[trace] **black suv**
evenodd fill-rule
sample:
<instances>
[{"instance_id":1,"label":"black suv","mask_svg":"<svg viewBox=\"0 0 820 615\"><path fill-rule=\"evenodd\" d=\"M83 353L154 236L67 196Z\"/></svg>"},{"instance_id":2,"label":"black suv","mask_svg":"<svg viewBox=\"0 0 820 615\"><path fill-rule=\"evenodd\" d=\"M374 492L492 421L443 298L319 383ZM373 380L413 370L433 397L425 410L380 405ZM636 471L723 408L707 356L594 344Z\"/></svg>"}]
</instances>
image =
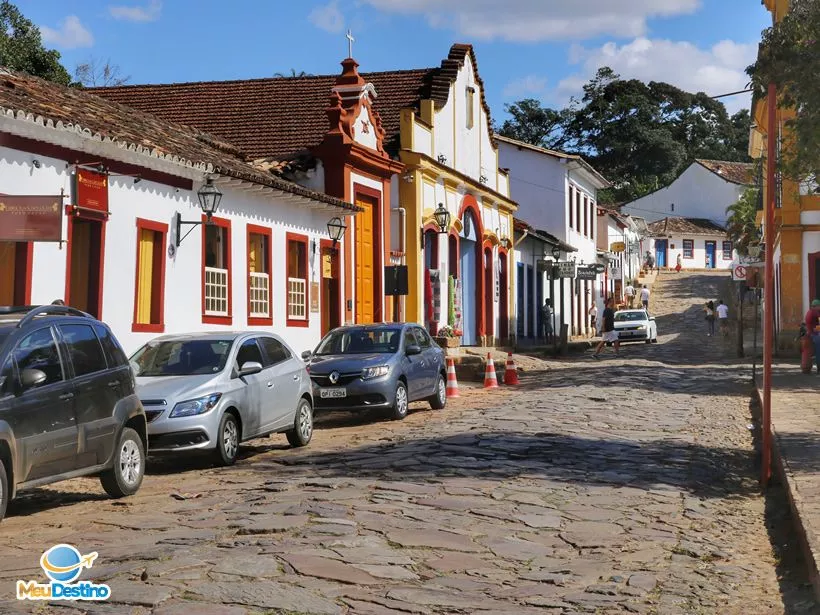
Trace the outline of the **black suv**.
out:
<instances>
[{"instance_id":1,"label":"black suv","mask_svg":"<svg viewBox=\"0 0 820 615\"><path fill-rule=\"evenodd\" d=\"M89 474L99 474L102 486L111 497L122 497L136 493L143 479L147 446L145 413L135 390L134 377L126 355L108 327L90 315L69 306L0 307L0 520L4 516L9 502L19 490Z\"/></svg>"}]
</instances>

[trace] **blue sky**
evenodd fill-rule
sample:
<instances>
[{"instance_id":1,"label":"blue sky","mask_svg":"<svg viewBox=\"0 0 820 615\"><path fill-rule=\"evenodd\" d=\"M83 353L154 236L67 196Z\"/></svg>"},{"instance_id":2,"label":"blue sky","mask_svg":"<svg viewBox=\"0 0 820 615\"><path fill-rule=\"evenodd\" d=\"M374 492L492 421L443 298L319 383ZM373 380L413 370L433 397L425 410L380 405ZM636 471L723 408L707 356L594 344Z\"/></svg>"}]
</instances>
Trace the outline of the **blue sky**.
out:
<instances>
[{"instance_id":1,"label":"blue sky","mask_svg":"<svg viewBox=\"0 0 820 615\"><path fill-rule=\"evenodd\" d=\"M601 65L609 65L625 77L667 81L691 91L703 90L712 95L743 89L748 80L742 70L754 60L761 30L771 22L759 0L307 0L164 0L15 0L22 12L41 28L47 45L59 50L68 69L90 59L111 60L134 84L265 77L294 69L315 74L338 73L340 61L347 55L346 29L351 28L355 37L354 55L365 72L439 65L454 41L474 44L494 119L504 120L504 104L528 96L555 107L566 103ZM749 105L747 95L725 100L731 112Z\"/></svg>"}]
</instances>

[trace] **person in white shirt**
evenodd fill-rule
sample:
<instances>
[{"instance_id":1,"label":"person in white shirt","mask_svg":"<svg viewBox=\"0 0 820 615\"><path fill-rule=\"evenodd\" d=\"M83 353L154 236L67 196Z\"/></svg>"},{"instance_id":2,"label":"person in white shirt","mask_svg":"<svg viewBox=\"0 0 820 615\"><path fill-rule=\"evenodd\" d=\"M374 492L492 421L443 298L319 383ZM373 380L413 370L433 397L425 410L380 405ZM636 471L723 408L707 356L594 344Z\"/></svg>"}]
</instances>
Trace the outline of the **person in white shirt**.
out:
<instances>
[{"instance_id":1,"label":"person in white shirt","mask_svg":"<svg viewBox=\"0 0 820 615\"><path fill-rule=\"evenodd\" d=\"M719 325L721 333L724 337L728 336L728 322L729 312L728 307L721 299L718 303L716 310L718 317Z\"/></svg>"},{"instance_id":2,"label":"person in white shirt","mask_svg":"<svg viewBox=\"0 0 820 615\"><path fill-rule=\"evenodd\" d=\"M597 322L598 310L597 306L594 302L588 312L590 319L590 326L589 330L590 332L589 336L594 338L597 334Z\"/></svg>"},{"instance_id":3,"label":"person in white shirt","mask_svg":"<svg viewBox=\"0 0 820 615\"><path fill-rule=\"evenodd\" d=\"M630 309L634 307L635 290L633 286L629 283L625 289L625 294L627 299L628 305Z\"/></svg>"},{"instance_id":4,"label":"person in white shirt","mask_svg":"<svg viewBox=\"0 0 820 615\"><path fill-rule=\"evenodd\" d=\"M641 301L644 308L648 310L648 306L649 302L650 292L646 285L644 285L641 291Z\"/></svg>"}]
</instances>

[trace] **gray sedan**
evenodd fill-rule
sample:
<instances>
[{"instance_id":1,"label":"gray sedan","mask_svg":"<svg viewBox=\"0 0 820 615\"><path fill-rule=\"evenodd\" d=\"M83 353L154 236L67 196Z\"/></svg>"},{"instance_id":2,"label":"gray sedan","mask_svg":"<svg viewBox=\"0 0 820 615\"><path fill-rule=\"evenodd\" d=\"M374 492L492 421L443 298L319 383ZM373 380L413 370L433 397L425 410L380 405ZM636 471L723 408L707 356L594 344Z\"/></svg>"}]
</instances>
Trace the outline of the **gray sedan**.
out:
<instances>
[{"instance_id":1,"label":"gray sedan","mask_svg":"<svg viewBox=\"0 0 820 615\"><path fill-rule=\"evenodd\" d=\"M163 336L148 342L132 356L131 361L136 376L137 392L142 401L148 421L149 453L210 450L220 464L229 465L236 460L239 442L283 431L292 446L305 446L311 440L313 429L312 394L310 380L304 364L278 336L260 332L230 333L216 332Z\"/></svg>"},{"instance_id":2,"label":"gray sedan","mask_svg":"<svg viewBox=\"0 0 820 615\"><path fill-rule=\"evenodd\" d=\"M317 410L348 410L357 411L373 409L387 410L394 419L402 419L407 415L409 402L426 399L434 409L444 409L446 402L446 374L444 352L421 326L397 323L388 324L342 327L334 330L325 336L314 352L308 351L302 354L307 363L313 385L313 395Z\"/></svg>"}]
</instances>

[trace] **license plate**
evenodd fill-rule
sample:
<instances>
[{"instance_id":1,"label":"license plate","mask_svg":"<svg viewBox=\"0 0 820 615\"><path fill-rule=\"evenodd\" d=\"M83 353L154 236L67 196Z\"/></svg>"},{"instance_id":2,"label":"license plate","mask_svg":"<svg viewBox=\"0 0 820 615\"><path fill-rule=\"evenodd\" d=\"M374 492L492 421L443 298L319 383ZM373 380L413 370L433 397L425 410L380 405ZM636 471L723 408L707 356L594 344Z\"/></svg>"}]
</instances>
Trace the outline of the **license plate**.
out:
<instances>
[{"instance_id":1,"label":"license plate","mask_svg":"<svg viewBox=\"0 0 820 615\"><path fill-rule=\"evenodd\" d=\"M324 388L320 390L320 398L327 399L346 398L346 388Z\"/></svg>"}]
</instances>

